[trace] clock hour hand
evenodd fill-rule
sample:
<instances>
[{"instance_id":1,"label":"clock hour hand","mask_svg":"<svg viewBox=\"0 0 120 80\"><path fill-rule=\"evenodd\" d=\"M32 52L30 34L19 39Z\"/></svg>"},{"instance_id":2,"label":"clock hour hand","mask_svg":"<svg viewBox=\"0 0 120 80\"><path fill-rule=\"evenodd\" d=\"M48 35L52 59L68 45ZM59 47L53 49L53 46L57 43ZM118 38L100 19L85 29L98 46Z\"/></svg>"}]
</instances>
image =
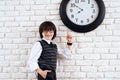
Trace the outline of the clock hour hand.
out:
<instances>
[{"instance_id":1,"label":"clock hour hand","mask_svg":"<svg viewBox=\"0 0 120 80\"><path fill-rule=\"evenodd\" d=\"M82 12L80 11L76 12L78 13Z\"/></svg>"}]
</instances>

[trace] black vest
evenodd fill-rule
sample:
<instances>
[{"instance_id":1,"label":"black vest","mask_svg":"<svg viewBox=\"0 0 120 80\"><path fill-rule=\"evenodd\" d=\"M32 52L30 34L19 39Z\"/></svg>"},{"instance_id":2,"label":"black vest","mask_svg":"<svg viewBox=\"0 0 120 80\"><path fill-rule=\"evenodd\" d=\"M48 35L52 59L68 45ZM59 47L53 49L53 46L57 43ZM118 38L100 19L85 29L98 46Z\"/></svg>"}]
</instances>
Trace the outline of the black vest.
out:
<instances>
[{"instance_id":1,"label":"black vest","mask_svg":"<svg viewBox=\"0 0 120 80\"><path fill-rule=\"evenodd\" d=\"M38 63L40 68L44 70L48 69L51 70L56 70L57 56L57 48L56 44L48 44L45 40L41 40L40 42L42 47L42 51L41 55L38 59Z\"/></svg>"}]
</instances>

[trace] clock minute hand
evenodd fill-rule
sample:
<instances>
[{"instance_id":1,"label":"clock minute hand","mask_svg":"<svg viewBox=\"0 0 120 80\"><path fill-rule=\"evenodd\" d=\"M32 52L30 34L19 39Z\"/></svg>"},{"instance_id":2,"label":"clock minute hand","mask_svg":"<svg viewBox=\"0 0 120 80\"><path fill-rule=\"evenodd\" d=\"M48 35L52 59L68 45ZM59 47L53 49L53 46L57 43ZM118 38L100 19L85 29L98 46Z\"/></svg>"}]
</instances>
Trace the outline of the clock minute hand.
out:
<instances>
[{"instance_id":1,"label":"clock minute hand","mask_svg":"<svg viewBox=\"0 0 120 80\"><path fill-rule=\"evenodd\" d=\"M81 8L76 5L74 5L78 8L82 11L84 10Z\"/></svg>"}]
</instances>

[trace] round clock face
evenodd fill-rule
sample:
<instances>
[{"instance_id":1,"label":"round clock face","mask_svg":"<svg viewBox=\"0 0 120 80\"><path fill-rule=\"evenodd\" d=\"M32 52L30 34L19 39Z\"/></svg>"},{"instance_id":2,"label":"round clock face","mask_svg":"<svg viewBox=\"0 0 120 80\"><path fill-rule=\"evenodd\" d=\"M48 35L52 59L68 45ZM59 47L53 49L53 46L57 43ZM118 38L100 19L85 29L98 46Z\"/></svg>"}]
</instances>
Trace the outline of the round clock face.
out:
<instances>
[{"instance_id":1,"label":"round clock face","mask_svg":"<svg viewBox=\"0 0 120 80\"><path fill-rule=\"evenodd\" d=\"M95 0L70 0L66 6L66 13L71 22L73 22L75 24L83 26L86 25L90 24L95 21L99 13L99 8Z\"/></svg>"},{"instance_id":2,"label":"round clock face","mask_svg":"<svg viewBox=\"0 0 120 80\"><path fill-rule=\"evenodd\" d=\"M74 31L77 32L83 33L91 31L95 29L103 22L105 15L105 8L104 1L102 0L62 0L61 4L60 5L60 15L61 19L65 26Z\"/></svg>"}]
</instances>

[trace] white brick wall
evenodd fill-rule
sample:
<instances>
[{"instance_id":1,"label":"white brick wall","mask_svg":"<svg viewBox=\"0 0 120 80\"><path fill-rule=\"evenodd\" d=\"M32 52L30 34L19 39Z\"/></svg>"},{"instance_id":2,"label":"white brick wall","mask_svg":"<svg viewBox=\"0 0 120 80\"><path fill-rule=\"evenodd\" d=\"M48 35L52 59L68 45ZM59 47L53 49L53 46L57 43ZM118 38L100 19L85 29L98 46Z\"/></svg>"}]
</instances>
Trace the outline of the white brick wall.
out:
<instances>
[{"instance_id":1,"label":"white brick wall","mask_svg":"<svg viewBox=\"0 0 120 80\"><path fill-rule=\"evenodd\" d=\"M73 36L73 50L72 59L70 60L58 60L57 75L58 80L120 80L120 27L120 0L104 0L104 1L106 8L106 15L104 20L102 24L96 29L95 30L88 33L82 34L84 33L77 33L72 31L65 27L60 19L59 14L59 8L60 2L63 0L0 0L0 80L36 80L35 74L31 72L27 69L27 63L28 57L30 53L31 48L34 42L39 39L38 27L41 23L42 22L46 20L49 20L54 22L57 28L58 33L55 41L59 43L62 47L66 45L65 34L68 32L72 34Z\"/></svg>"}]
</instances>

